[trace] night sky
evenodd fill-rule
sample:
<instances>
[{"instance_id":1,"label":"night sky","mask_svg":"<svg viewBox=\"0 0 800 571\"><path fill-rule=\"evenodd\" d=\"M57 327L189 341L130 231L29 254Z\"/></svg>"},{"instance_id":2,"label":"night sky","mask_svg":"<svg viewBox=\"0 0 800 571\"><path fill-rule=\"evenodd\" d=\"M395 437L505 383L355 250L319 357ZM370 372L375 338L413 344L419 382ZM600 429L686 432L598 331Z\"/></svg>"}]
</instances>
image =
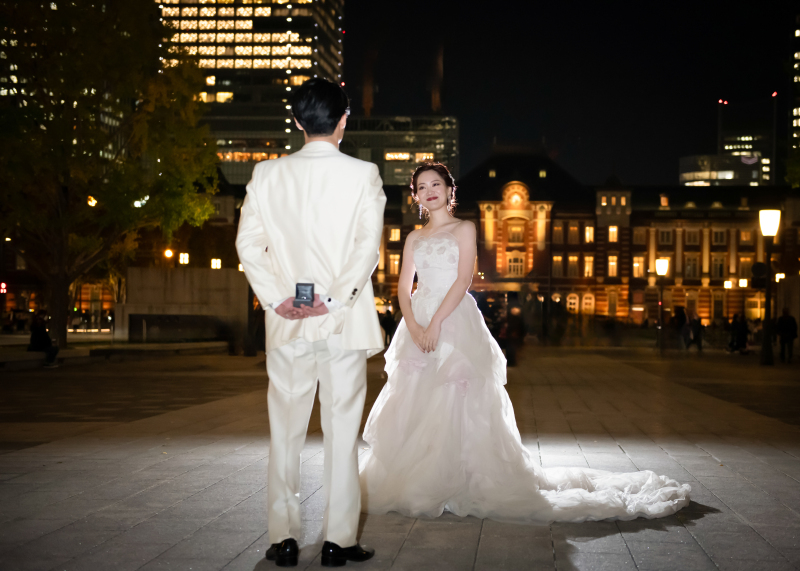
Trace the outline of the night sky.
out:
<instances>
[{"instance_id":1,"label":"night sky","mask_svg":"<svg viewBox=\"0 0 800 571\"><path fill-rule=\"evenodd\" d=\"M678 160L681 156L716 152L717 100L725 97L732 106L743 102L769 109L771 92L778 91L779 137L785 137L791 79L791 44L795 13L800 13L800 3L781 0L755 2L537 2L532 0L496 2L345 0L345 78L354 113L362 114L362 86L371 53L376 54L373 75L377 87L372 115L430 114L430 90L437 51L444 46L443 113L460 118L461 175L489 155L495 138L499 144L541 145L560 164L584 184L599 184L614 172L627 184L678 184Z\"/></svg>"}]
</instances>

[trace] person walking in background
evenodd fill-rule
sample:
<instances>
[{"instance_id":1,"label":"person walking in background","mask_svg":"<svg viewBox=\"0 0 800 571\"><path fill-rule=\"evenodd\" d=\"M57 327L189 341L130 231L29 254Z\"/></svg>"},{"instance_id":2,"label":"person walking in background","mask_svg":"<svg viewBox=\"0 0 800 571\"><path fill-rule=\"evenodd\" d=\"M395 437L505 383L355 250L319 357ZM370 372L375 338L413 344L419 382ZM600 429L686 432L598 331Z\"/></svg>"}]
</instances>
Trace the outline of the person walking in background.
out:
<instances>
[{"instance_id":1,"label":"person walking in background","mask_svg":"<svg viewBox=\"0 0 800 571\"><path fill-rule=\"evenodd\" d=\"M792 357L794 340L798 335L798 330L797 323L794 317L790 315L788 308L784 308L781 316L777 321L776 332L780 339L780 361L790 363Z\"/></svg>"},{"instance_id":2,"label":"person walking in background","mask_svg":"<svg viewBox=\"0 0 800 571\"><path fill-rule=\"evenodd\" d=\"M45 352L45 368L57 368L56 357L59 351L59 347L54 345L46 326L46 313L40 310L34 318L30 328L31 336L29 345L26 351L37 352Z\"/></svg>"},{"instance_id":3,"label":"person walking in background","mask_svg":"<svg viewBox=\"0 0 800 571\"><path fill-rule=\"evenodd\" d=\"M689 318L686 325L687 333L685 337L685 348L688 350L692 344L696 344L698 348L698 351L702 351L702 344L703 326L700 318L696 311L689 311Z\"/></svg>"},{"instance_id":4,"label":"person walking in background","mask_svg":"<svg viewBox=\"0 0 800 571\"><path fill-rule=\"evenodd\" d=\"M394 315L391 309L388 309L381 318L380 322L383 328L385 336L385 343L386 345L390 344L395 331L397 327L397 324L394 318Z\"/></svg>"}]
</instances>

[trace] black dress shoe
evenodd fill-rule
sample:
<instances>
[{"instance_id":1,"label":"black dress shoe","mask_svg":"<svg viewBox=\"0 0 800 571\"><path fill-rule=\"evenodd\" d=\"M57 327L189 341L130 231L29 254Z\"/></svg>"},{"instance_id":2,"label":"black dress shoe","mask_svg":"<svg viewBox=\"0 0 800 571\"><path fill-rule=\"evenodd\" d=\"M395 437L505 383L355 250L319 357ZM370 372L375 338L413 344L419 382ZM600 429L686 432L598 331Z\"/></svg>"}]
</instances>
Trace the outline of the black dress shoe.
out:
<instances>
[{"instance_id":1,"label":"black dress shoe","mask_svg":"<svg viewBox=\"0 0 800 571\"><path fill-rule=\"evenodd\" d=\"M343 548L336 544L331 542L325 541L322 548L321 565L327 567L337 567L344 566L347 561L362 562L371 559L374 555L374 549L360 546L358 543L351 547Z\"/></svg>"},{"instance_id":2,"label":"black dress shoe","mask_svg":"<svg viewBox=\"0 0 800 571\"><path fill-rule=\"evenodd\" d=\"M266 553L266 559L270 561L275 561L277 566L286 567L297 566L299 549L295 539L289 538L279 543L272 544Z\"/></svg>"}]
</instances>

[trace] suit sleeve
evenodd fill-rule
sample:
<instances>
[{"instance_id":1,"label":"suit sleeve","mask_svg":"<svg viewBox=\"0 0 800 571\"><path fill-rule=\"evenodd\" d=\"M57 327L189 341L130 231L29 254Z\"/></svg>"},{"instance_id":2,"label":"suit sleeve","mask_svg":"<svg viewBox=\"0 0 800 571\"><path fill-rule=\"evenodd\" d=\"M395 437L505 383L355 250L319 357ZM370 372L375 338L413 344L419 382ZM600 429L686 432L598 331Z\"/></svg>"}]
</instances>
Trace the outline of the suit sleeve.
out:
<instances>
[{"instance_id":1,"label":"suit sleeve","mask_svg":"<svg viewBox=\"0 0 800 571\"><path fill-rule=\"evenodd\" d=\"M383 217L386 198L382 188L382 184L377 165L371 165L367 186L360 204L361 208L358 216L353 249L349 256L343 272L333 282L326 293L330 297L338 301L347 307L353 307L379 261L380 244L384 221Z\"/></svg>"},{"instance_id":2,"label":"suit sleeve","mask_svg":"<svg viewBox=\"0 0 800 571\"><path fill-rule=\"evenodd\" d=\"M242 205L239 225L236 240L236 247L239 258L247 278L256 296L264 307L293 295L293 292L287 293L279 276L275 275L273 263L267 251L268 243L263 221L255 195L258 177L254 170L253 178L247 186L247 194Z\"/></svg>"}]
</instances>

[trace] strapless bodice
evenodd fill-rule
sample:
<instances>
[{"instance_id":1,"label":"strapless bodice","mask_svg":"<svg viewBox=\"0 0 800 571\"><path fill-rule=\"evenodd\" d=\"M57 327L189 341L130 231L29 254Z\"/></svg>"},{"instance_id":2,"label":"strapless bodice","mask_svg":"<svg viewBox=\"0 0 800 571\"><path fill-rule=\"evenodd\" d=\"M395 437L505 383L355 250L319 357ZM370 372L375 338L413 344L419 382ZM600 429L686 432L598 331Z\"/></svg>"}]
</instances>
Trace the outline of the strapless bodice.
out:
<instances>
[{"instance_id":1,"label":"strapless bodice","mask_svg":"<svg viewBox=\"0 0 800 571\"><path fill-rule=\"evenodd\" d=\"M432 316L456 279L457 275L459 255L458 243L452 234L440 232L429 237L423 236L417 238L413 244L413 255L418 281L417 288L412 299L412 305L415 315L421 324L428 321Z\"/></svg>"}]
</instances>

